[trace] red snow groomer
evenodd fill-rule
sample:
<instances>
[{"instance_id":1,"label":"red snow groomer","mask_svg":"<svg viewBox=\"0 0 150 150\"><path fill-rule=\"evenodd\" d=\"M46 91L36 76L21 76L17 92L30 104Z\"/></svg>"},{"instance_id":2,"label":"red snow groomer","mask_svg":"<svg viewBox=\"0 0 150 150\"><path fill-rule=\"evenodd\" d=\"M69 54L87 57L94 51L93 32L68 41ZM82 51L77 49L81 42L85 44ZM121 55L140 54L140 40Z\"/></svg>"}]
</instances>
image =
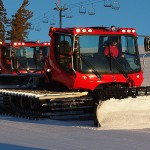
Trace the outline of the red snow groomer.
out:
<instances>
[{"instance_id":1,"label":"red snow groomer","mask_svg":"<svg viewBox=\"0 0 150 150\"><path fill-rule=\"evenodd\" d=\"M92 95L96 115L97 106L103 101L113 97L121 99L130 96L135 97L139 95L150 95L150 87L141 87L143 80L143 72L141 68L140 58L138 46L138 36L135 28L117 28L113 25L111 28L107 27L81 27L63 28L59 28L51 27L49 33L50 38L51 36L50 54L47 59L45 69L47 70L46 74L48 82L54 82L58 83L71 90L81 90L88 91L89 95ZM144 45L145 51L150 51L150 38L144 35ZM95 124L97 124L97 120L95 118Z\"/></svg>"},{"instance_id":2,"label":"red snow groomer","mask_svg":"<svg viewBox=\"0 0 150 150\"><path fill-rule=\"evenodd\" d=\"M143 72L141 68L140 59L137 40L137 34L135 28L117 28L113 25L111 28L105 27L91 27L57 28L51 27L49 34L51 38L51 49L50 54L46 63L47 77L50 82L55 81L63 85L69 89L83 90L87 90L91 93L95 92L103 99L111 97L125 97L131 94L136 95L138 87L140 87L143 81ZM114 41L118 51L116 55L112 55L114 50L112 45ZM148 37L145 37L145 47L148 51ZM142 90L146 90L145 88L141 88L138 92Z\"/></svg>"},{"instance_id":3,"label":"red snow groomer","mask_svg":"<svg viewBox=\"0 0 150 150\"><path fill-rule=\"evenodd\" d=\"M45 61L45 57L48 55L50 44L49 42L42 42L44 43L28 41L24 42L13 42L9 43L1 42L0 45L0 87L3 88L25 88L31 86L37 86L38 82L39 79L43 79Z\"/></svg>"}]
</instances>

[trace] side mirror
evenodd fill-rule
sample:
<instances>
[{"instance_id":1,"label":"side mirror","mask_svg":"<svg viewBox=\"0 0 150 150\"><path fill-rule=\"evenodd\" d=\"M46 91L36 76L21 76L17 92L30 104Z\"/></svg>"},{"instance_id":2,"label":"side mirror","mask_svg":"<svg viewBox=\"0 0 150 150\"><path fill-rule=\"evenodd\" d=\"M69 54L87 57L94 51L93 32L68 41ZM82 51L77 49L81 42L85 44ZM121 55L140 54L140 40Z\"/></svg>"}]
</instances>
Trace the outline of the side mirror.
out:
<instances>
[{"instance_id":1,"label":"side mirror","mask_svg":"<svg viewBox=\"0 0 150 150\"><path fill-rule=\"evenodd\" d=\"M144 46L145 52L149 52L150 50L150 37L145 37L144 40Z\"/></svg>"}]
</instances>

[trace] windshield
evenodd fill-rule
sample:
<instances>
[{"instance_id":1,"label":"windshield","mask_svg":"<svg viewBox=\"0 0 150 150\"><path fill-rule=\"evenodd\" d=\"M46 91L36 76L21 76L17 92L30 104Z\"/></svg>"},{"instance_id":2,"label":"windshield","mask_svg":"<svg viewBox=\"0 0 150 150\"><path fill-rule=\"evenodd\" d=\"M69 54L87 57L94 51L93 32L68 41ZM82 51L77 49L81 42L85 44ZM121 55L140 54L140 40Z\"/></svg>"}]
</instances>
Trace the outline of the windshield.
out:
<instances>
[{"instance_id":1,"label":"windshield","mask_svg":"<svg viewBox=\"0 0 150 150\"><path fill-rule=\"evenodd\" d=\"M9 67L13 69L22 70L42 70L44 69L44 65L45 57L46 57L48 52L48 48L46 47L14 47L16 48L9 47L4 54L4 62L7 66L8 64L8 59L9 61Z\"/></svg>"},{"instance_id":2,"label":"windshield","mask_svg":"<svg viewBox=\"0 0 150 150\"><path fill-rule=\"evenodd\" d=\"M103 73L107 74L108 73L118 73L123 72L127 73L138 72L140 69L140 62L136 43L136 39L132 36L124 36L117 36L112 35L114 36L86 35L78 35L76 38L75 49L75 51L79 51L80 58L84 58L84 62L83 59L80 59L80 68L78 65L78 67L82 73L90 73L94 71L87 65L86 66L85 60L93 66L95 70L101 74Z\"/></svg>"}]
</instances>

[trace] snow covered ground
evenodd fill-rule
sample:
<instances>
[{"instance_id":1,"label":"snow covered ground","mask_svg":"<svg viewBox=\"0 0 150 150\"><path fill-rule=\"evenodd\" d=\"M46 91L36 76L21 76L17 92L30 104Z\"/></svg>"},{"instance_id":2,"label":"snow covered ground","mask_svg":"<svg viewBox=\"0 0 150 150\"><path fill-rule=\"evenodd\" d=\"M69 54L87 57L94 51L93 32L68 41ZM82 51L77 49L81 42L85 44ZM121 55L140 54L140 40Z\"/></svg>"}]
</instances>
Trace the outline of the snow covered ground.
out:
<instances>
[{"instance_id":1,"label":"snow covered ground","mask_svg":"<svg viewBox=\"0 0 150 150\"><path fill-rule=\"evenodd\" d=\"M99 130L93 127L91 122L72 122L50 121L52 120L46 121L31 121L24 119L15 118L7 116L1 116L0 125L0 149L4 150L8 149L9 150L15 149L16 150L39 150L37 149L44 150L83 150L100 150L98 149L107 150L125 150L129 149L134 150L149 150L150 146L150 129L126 130Z\"/></svg>"},{"instance_id":2,"label":"snow covered ground","mask_svg":"<svg viewBox=\"0 0 150 150\"><path fill-rule=\"evenodd\" d=\"M1 116L0 125L0 149L5 150L7 149L10 150L39 150L37 149L44 150L83 150L128 150L126 149L133 150L149 150L150 146L150 129L126 130L99 130L91 126L91 122L72 122L50 121L52 120L46 121L31 121L23 119L18 119L11 117L7 117Z\"/></svg>"},{"instance_id":3,"label":"snow covered ground","mask_svg":"<svg viewBox=\"0 0 150 150\"><path fill-rule=\"evenodd\" d=\"M139 118L134 121L134 116L133 118L131 114L127 113L129 108L127 109L126 114L124 111L120 116L121 120L116 120L115 117L107 118L107 113L104 120L102 117L103 125L101 128L97 128L93 127L93 121L66 121L44 120L29 120L21 118L17 118L9 116L4 116L0 115L0 149L3 150L13 150L11 149L18 150L128 150L126 149L133 150L150 150L150 117L147 115L150 114L150 109L146 106L148 106L148 100L150 100L150 95L149 97L137 98L136 100L140 101L144 99L146 100L143 105L147 110L146 115L148 120L144 120L145 116L140 116L139 113ZM142 86L150 85L149 73L150 73L149 63L149 59L145 65L144 74L145 79ZM123 103L116 103L116 110L120 111L121 107ZM125 122L121 122L124 117L130 119ZM139 107L135 101L135 108ZM127 103L131 102L127 99ZM139 108L143 111L143 107ZM142 122L138 122L142 119ZM134 105L131 106L134 108ZM115 100L111 100L112 102Z\"/></svg>"}]
</instances>

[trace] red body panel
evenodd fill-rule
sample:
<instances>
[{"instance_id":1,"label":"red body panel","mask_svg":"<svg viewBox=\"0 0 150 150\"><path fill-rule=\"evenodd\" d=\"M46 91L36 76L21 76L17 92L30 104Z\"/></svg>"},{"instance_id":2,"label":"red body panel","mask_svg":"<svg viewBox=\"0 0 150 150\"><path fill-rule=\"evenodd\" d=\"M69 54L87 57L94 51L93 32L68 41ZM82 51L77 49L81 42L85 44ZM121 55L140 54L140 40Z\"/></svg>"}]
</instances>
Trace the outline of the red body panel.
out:
<instances>
[{"instance_id":1,"label":"red body panel","mask_svg":"<svg viewBox=\"0 0 150 150\"><path fill-rule=\"evenodd\" d=\"M101 84L118 83L124 83L124 85L127 81L127 79L121 74L116 74L102 75L102 77L100 80L96 75L90 74L84 74L76 73L76 77L73 75L71 76L67 74L63 71L60 70L60 72L54 71L52 73L52 80L58 81L59 82L66 86L67 88L72 89L79 89L88 90L92 90L97 89L95 88ZM134 86L137 87L141 86L141 85L143 81L143 75L142 71L139 73L131 74L129 75L130 79L134 80L135 84ZM138 79L137 77L138 75Z\"/></svg>"},{"instance_id":2,"label":"red body panel","mask_svg":"<svg viewBox=\"0 0 150 150\"><path fill-rule=\"evenodd\" d=\"M113 82L114 83L126 83L127 81L127 80L124 76L120 74L118 75L116 74L102 75L102 78L100 79L96 77L98 76L92 75L85 75L77 74L77 76L74 83L74 87L72 88L77 89L83 89L81 88L88 90L92 90L97 89L95 88L101 84L105 84L109 83L108 84ZM134 74L129 75L129 77L135 81L135 85L136 87L140 86L143 80L143 75L141 71L140 73ZM135 77L138 75L140 75L140 78Z\"/></svg>"}]
</instances>

